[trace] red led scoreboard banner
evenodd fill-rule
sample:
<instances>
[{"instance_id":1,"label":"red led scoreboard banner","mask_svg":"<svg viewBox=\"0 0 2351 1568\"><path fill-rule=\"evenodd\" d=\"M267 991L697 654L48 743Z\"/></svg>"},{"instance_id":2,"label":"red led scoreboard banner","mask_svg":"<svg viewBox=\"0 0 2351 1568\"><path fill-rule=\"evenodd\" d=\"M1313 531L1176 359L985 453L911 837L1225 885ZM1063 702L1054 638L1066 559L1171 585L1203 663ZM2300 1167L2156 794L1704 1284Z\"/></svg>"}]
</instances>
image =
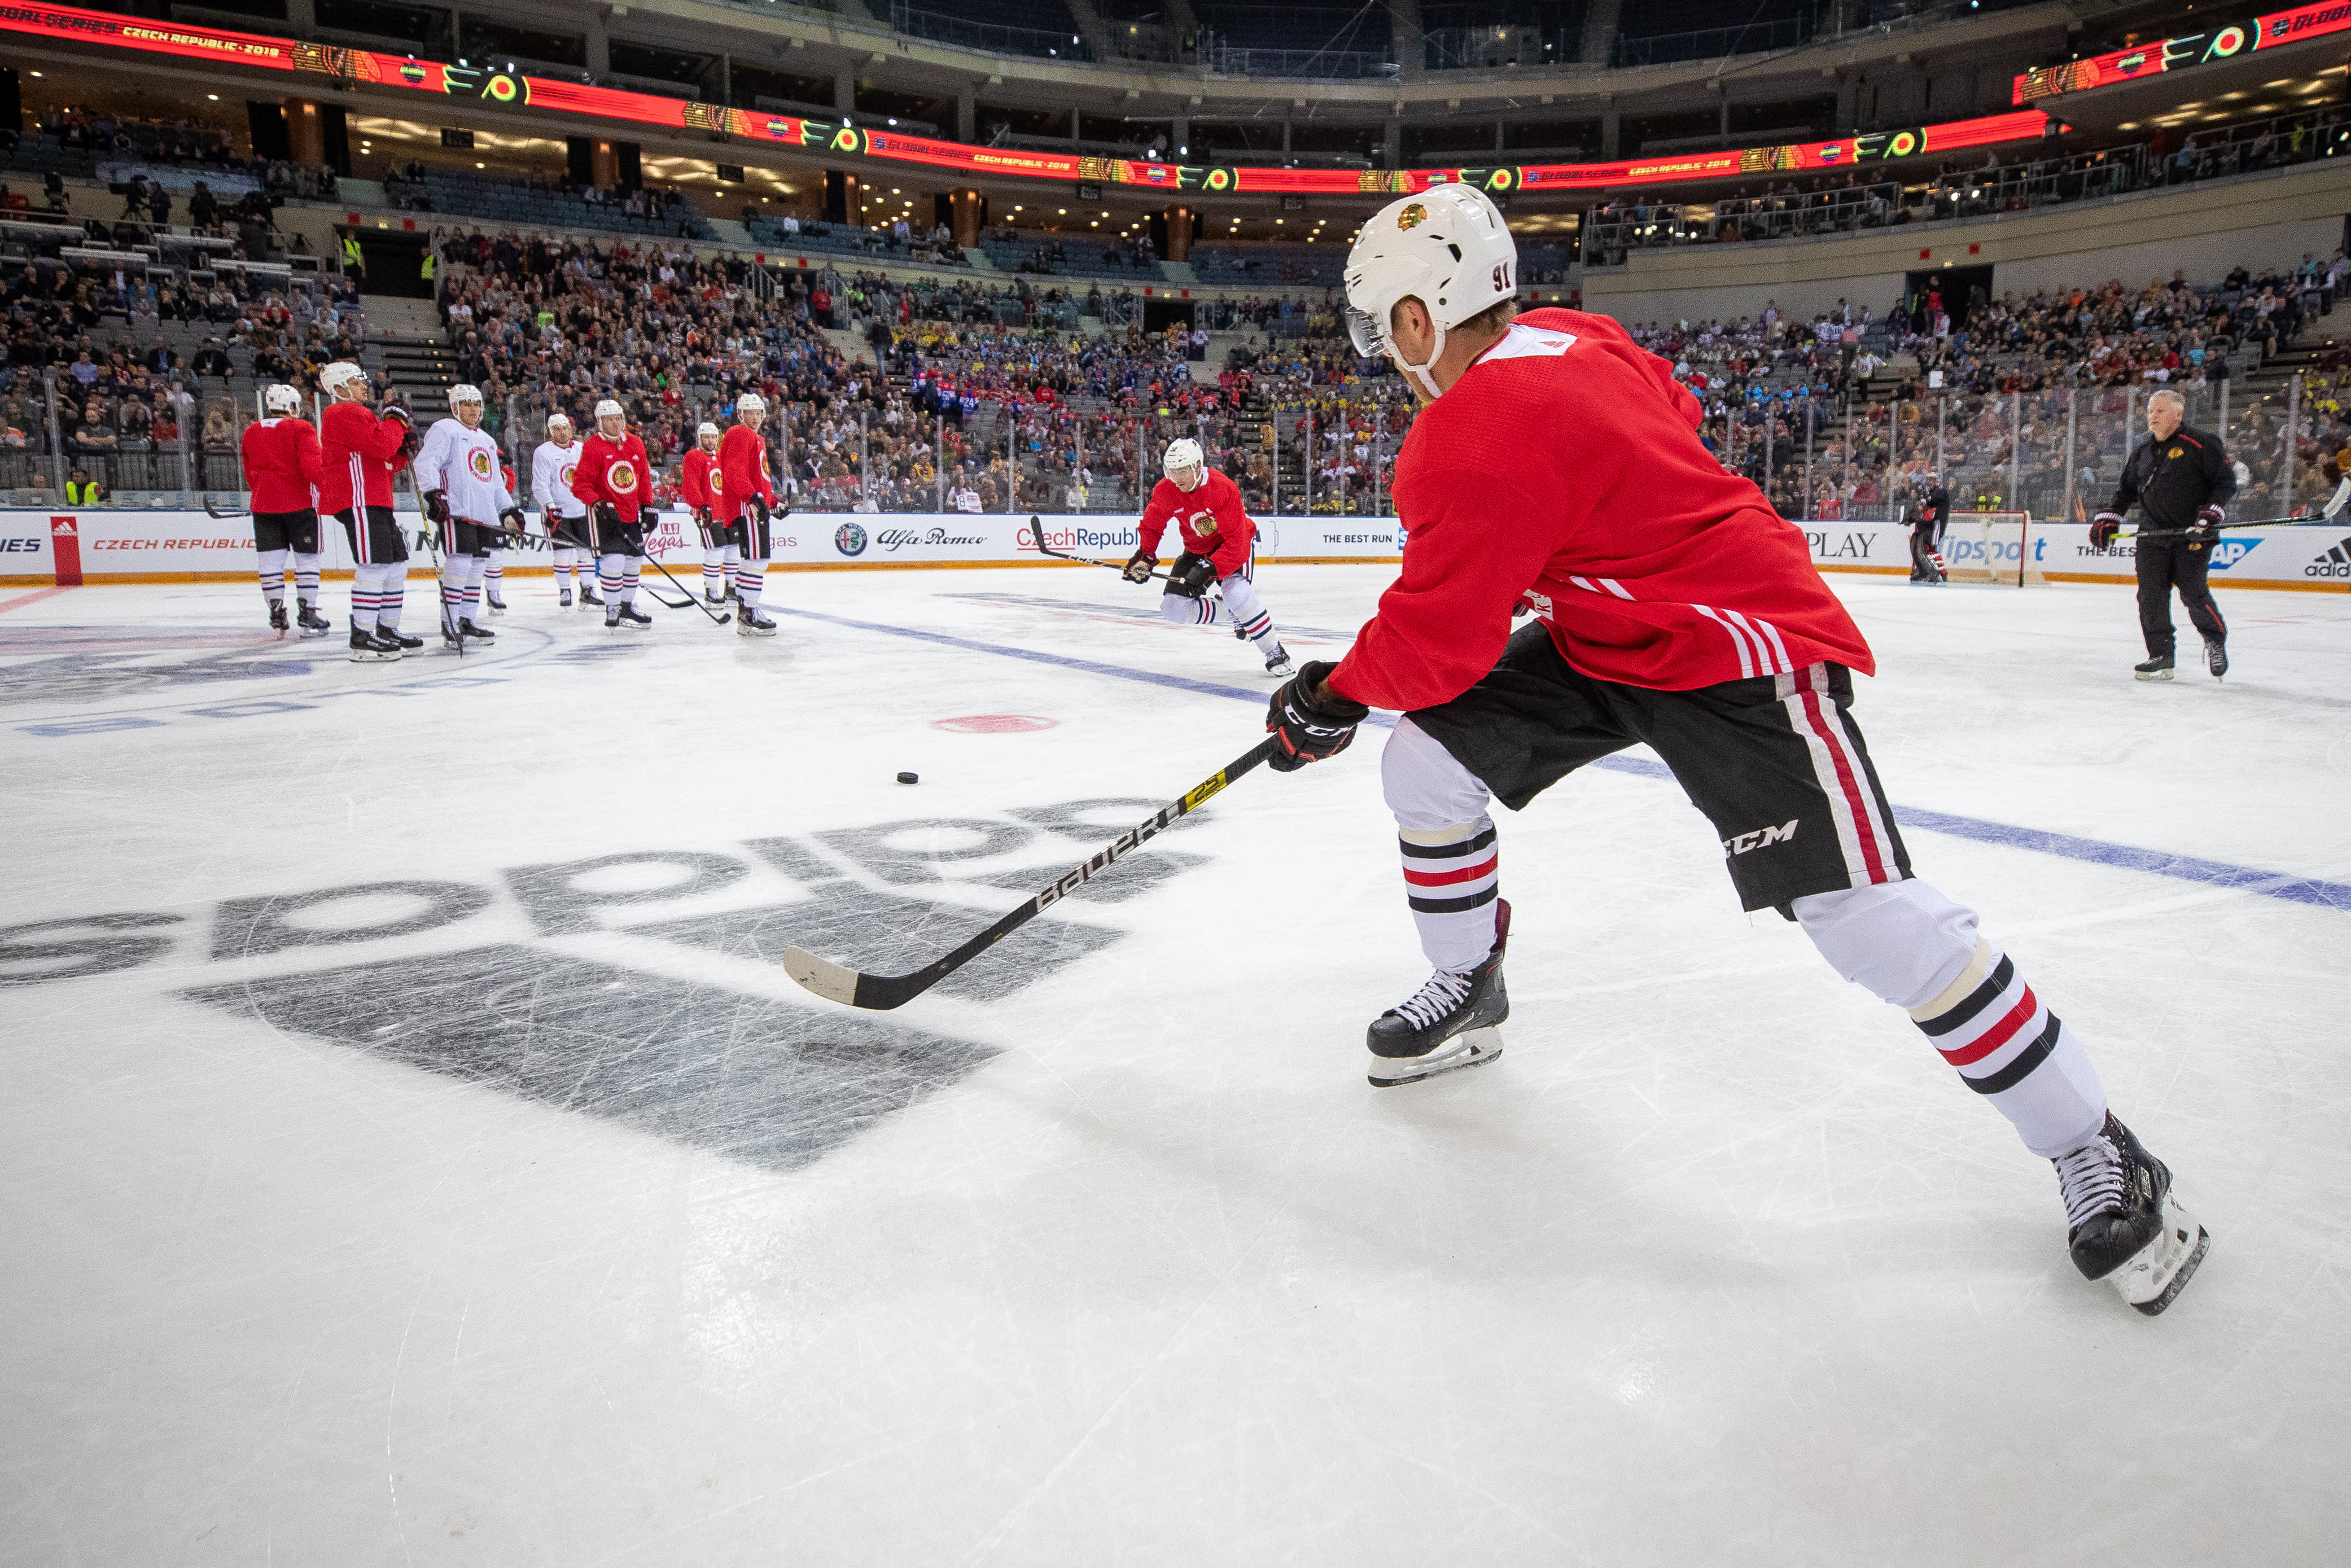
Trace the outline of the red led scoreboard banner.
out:
<instances>
[{"instance_id":1,"label":"red led scoreboard banner","mask_svg":"<svg viewBox=\"0 0 2351 1568\"><path fill-rule=\"evenodd\" d=\"M1612 162L1361 172L1162 163L982 147L367 50L171 25L136 17L46 5L0 4L0 30L421 92L459 99L674 130L701 130L815 152L924 166L960 176L1091 182L1198 195L1405 193L1448 183L1473 183L1489 191L1585 191L1834 168L2041 137L2050 123L2044 113L2028 110L1844 139L1686 156Z\"/></svg>"},{"instance_id":2,"label":"red led scoreboard banner","mask_svg":"<svg viewBox=\"0 0 2351 1568\"><path fill-rule=\"evenodd\" d=\"M2012 78L2012 102L2018 105L2208 63L2351 29L2351 0L2325 0L2318 4L2228 24L2220 27L2032 71Z\"/></svg>"}]
</instances>

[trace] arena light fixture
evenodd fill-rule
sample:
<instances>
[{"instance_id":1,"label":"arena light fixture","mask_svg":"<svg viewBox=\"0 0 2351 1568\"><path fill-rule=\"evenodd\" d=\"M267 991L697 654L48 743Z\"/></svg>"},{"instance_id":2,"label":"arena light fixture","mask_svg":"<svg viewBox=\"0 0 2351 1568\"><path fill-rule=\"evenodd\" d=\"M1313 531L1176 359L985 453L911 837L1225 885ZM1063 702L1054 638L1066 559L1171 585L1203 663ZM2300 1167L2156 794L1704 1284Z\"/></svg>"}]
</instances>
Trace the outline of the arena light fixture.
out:
<instances>
[{"instance_id":1,"label":"arena light fixture","mask_svg":"<svg viewBox=\"0 0 2351 1568\"><path fill-rule=\"evenodd\" d=\"M219 94L207 94L208 100L215 102L219 101Z\"/></svg>"}]
</instances>

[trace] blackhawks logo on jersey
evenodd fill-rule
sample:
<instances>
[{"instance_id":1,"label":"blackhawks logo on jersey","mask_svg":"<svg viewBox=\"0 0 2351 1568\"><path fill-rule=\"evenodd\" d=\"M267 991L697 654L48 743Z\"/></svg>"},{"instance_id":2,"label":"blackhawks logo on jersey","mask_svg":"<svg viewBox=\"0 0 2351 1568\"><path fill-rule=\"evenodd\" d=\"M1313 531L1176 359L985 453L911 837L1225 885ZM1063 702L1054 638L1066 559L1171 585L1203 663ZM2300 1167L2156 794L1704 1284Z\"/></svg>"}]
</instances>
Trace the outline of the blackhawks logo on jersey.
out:
<instances>
[{"instance_id":1,"label":"blackhawks logo on jersey","mask_svg":"<svg viewBox=\"0 0 2351 1568\"><path fill-rule=\"evenodd\" d=\"M486 448L475 447L467 453L467 465L475 478L486 483L493 481L496 476L496 460L492 453Z\"/></svg>"},{"instance_id":2,"label":"blackhawks logo on jersey","mask_svg":"<svg viewBox=\"0 0 2351 1568\"><path fill-rule=\"evenodd\" d=\"M560 467L559 482L567 491L574 487L577 471L577 463L566 463Z\"/></svg>"},{"instance_id":3,"label":"blackhawks logo on jersey","mask_svg":"<svg viewBox=\"0 0 2351 1568\"><path fill-rule=\"evenodd\" d=\"M612 463L607 472L606 482L609 488L616 495L631 495L639 487L639 476L632 463L622 460Z\"/></svg>"},{"instance_id":4,"label":"blackhawks logo on jersey","mask_svg":"<svg viewBox=\"0 0 2351 1568\"><path fill-rule=\"evenodd\" d=\"M2175 459L2184 456L2184 448L2176 445L2168 452L2167 456Z\"/></svg>"}]
</instances>

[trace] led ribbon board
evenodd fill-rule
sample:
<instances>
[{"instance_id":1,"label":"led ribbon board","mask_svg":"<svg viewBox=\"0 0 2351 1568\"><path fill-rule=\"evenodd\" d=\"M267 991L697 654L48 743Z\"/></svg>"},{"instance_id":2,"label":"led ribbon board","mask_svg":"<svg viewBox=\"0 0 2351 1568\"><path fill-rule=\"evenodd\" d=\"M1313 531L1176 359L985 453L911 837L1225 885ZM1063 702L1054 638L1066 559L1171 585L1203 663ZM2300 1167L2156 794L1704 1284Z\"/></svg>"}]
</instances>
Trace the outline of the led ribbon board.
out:
<instances>
[{"instance_id":1,"label":"led ribbon board","mask_svg":"<svg viewBox=\"0 0 2351 1568\"><path fill-rule=\"evenodd\" d=\"M2324 0L2317 4L2232 23L2212 29L2027 72L2013 78L2011 102L2018 105L2208 63L2351 29L2351 0Z\"/></svg>"},{"instance_id":2,"label":"led ribbon board","mask_svg":"<svg viewBox=\"0 0 2351 1568\"><path fill-rule=\"evenodd\" d=\"M1667 158L1610 162L1362 172L1163 163L976 146L373 51L199 28L57 5L0 3L0 31L329 78L560 115L590 117L672 131L696 130L808 152L926 167L967 177L1007 177L1061 183L1080 180L1196 196L1239 194L1396 194L1452 183L1471 183L1493 193L1594 190L1837 168L2043 136L2048 117L2034 110L1836 140ZM2336 0L2336 8L2351 17L2351 0Z\"/></svg>"}]
</instances>

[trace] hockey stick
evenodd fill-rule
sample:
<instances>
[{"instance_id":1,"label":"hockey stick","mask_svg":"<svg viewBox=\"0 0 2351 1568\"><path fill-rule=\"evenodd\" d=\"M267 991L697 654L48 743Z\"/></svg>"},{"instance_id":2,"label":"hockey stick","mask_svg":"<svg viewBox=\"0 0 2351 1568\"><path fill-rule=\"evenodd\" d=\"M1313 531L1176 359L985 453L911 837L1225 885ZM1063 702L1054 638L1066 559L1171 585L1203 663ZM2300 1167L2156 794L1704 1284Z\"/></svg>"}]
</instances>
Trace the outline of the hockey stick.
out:
<instances>
[{"instance_id":1,"label":"hockey stick","mask_svg":"<svg viewBox=\"0 0 2351 1568\"><path fill-rule=\"evenodd\" d=\"M250 512L246 510L222 511L214 505L211 494L208 492L204 495L203 501L204 507L209 517L220 520L229 520L251 516Z\"/></svg>"},{"instance_id":2,"label":"hockey stick","mask_svg":"<svg viewBox=\"0 0 2351 1568\"><path fill-rule=\"evenodd\" d=\"M867 974L821 957L796 946L789 947L781 959L788 975L799 985L826 999L864 1009L887 1010L909 1001L988 949L1039 914L1252 769L1273 754L1279 737L1270 736L1127 832L956 949L923 968L897 976Z\"/></svg>"},{"instance_id":3,"label":"hockey stick","mask_svg":"<svg viewBox=\"0 0 2351 1568\"><path fill-rule=\"evenodd\" d=\"M667 609L677 610L692 605L712 618L716 625L726 625L732 619L732 612L716 613L692 591L675 578L658 559L648 552L644 558L674 587L686 596L684 603L672 604L646 586L647 595Z\"/></svg>"},{"instance_id":4,"label":"hockey stick","mask_svg":"<svg viewBox=\"0 0 2351 1568\"><path fill-rule=\"evenodd\" d=\"M1081 564L1092 565L1124 573L1127 569L1126 564L1095 559L1070 555L1051 549L1043 543L1040 517L1032 515L1030 527L1040 553L1049 557ZM1155 570L1150 574L1153 579L1165 580L1169 574Z\"/></svg>"}]
</instances>

